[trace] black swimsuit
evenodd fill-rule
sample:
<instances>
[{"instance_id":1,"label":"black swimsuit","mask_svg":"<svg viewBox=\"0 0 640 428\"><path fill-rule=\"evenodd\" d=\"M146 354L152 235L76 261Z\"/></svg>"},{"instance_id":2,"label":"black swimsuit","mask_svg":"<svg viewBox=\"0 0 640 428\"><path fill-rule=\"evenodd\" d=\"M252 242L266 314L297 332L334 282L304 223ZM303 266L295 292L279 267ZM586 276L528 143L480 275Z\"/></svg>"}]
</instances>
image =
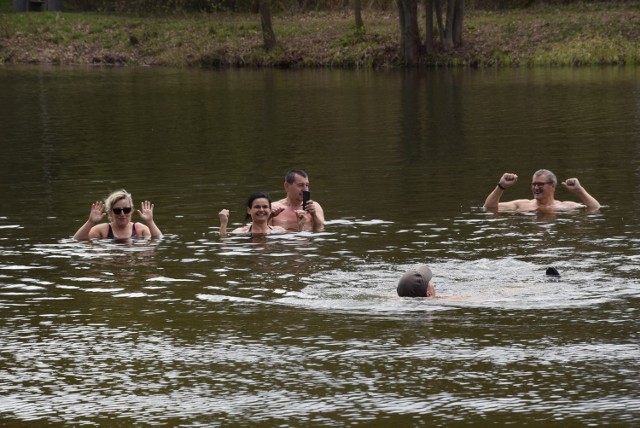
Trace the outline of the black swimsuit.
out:
<instances>
[{"instance_id":1,"label":"black swimsuit","mask_svg":"<svg viewBox=\"0 0 640 428\"><path fill-rule=\"evenodd\" d=\"M137 238L137 232L136 223L134 222L132 227L132 231L131 236L132 239ZM108 232L107 239L115 239L111 225L109 223L109 228Z\"/></svg>"},{"instance_id":2,"label":"black swimsuit","mask_svg":"<svg viewBox=\"0 0 640 428\"><path fill-rule=\"evenodd\" d=\"M252 226L251 224L247 232L247 233L251 234L252 232ZM270 226L268 226L269 228L269 230L273 230L274 229Z\"/></svg>"}]
</instances>

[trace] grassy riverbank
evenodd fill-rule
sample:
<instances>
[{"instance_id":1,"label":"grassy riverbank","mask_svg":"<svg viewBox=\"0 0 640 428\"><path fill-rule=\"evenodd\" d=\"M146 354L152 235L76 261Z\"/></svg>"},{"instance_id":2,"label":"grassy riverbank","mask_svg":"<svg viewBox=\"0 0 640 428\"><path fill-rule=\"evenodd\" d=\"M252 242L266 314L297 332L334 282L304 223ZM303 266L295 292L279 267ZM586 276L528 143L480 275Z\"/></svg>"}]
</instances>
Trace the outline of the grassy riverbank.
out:
<instances>
[{"instance_id":1,"label":"grassy riverbank","mask_svg":"<svg viewBox=\"0 0 640 428\"><path fill-rule=\"evenodd\" d=\"M18 14L0 13L0 63L30 63L120 65L251 67L354 67L380 68L400 66L398 18L395 11L363 11L365 30L359 33L353 29L351 13L311 13L296 15L277 15L272 18L279 47L269 53L263 50L259 15L214 14L162 17L137 17L106 14L56 13L31 12ZM640 64L640 1L636 2L587 4L494 12L469 10L465 16L464 46L451 53L440 52L424 60L424 65L471 66L554 66ZM424 35L424 19L421 13L421 31Z\"/></svg>"}]
</instances>

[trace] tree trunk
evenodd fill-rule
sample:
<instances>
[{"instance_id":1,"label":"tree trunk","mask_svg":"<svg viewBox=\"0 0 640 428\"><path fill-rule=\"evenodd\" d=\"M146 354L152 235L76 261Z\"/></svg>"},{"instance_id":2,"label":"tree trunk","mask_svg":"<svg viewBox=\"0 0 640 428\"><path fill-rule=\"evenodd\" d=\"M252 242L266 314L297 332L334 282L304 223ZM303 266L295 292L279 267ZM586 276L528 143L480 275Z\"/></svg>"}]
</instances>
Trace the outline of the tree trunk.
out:
<instances>
[{"instance_id":1,"label":"tree trunk","mask_svg":"<svg viewBox=\"0 0 640 428\"><path fill-rule=\"evenodd\" d=\"M430 55L434 53L435 48L433 28L434 20L433 21L434 9L434 0L425 0L425 12L426 16L425 18L426 26L425 45L427 54Z\"/></svg>"},{"instance_id":2,"label":"tree trunk","mask_svg":"<svg viewBox=\"0 0 640 428\"><path fill-rule=\"evenodd\" d=\"M355 19L355 26L356 30L359 30L364 27L361 10L361 0L353 0L353 4Z\"/></svg>"},{"instance_id":3,"label":"tree trunk","mask_svg":"<svg viewBox=\"0 0 640 428\"><path fill-rule=\"evenodd\" d=\"M269 51L276 46L276 38L272 28L270 7L269 0L260 0L259 3L264 44L265 50Z\"/></svg>"},{"instance_id":4,"label":"tree trunk","mask_svg":"<svg viewBox=\"0 0 640 428\"><path fill-rule=\"evenodd\" d=\"M453 27L453 41L455 46L461 46L463 43L462 35L463 33L463 27L464 5L464 0L457 0L456 5L457 5Z\"/></svg>"},{"instance_id":5,"label":"tree trunk","mask_svg":"<svg viewBox=\"0 0 640 428\"><path fill-rule=\"evenodd\" d=\"M439 36L440 40L441 43L444 44L445 35L445 31L442 18L442 11L441 4L440 0L434 0L435 6L436 20L437 18Z\"/></svg>"},{"instance_id":6,"label":"tree trunk","mask_svg":"<svg viewBox=\"0 0 640 428\"><path fill-rule=\"evenodd\" d=\"M406 65L413 65L417 63L419 43L419 34L417 16L417 0L397 0L400 24L400 53Z\"/></svg>"},{"instance_id":7,"label":"tree trunk","mask_svg":"<svg viewBox=\"0 0 640 428\"><path fill-rule=\"evenodd\" d=\"M464 0L448 0L447 16L444 45L445 49L450 50L454 48L454 46L460 46L462 43L463 21L464 9Z\"/></svg>"},{"instance_id":8,"label":"tree trunk","mask_svg":"<svg viewBox=\"0 0 640 428\"><path fill-rule=\"evenodd\" d=\"M455 14L456 4L456 0L448 0L447 3L446 30L445 28L445 38L443 43L446 50L452 50L454 46L453 37L453 23Z\"/></svg>"}]
</instances>

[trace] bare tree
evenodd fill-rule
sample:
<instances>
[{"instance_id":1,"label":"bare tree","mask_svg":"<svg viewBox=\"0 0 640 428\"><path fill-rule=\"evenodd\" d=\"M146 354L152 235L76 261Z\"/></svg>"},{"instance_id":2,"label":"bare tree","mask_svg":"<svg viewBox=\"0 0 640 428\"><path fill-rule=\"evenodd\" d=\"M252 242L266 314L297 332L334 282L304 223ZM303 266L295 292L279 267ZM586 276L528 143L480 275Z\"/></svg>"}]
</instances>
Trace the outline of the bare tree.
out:
<instances>
[{"instance_id":1,"label":"bare tree","mask_svg":"<svg viewBox=\"0 0 640 428\"><path fill-rule=\"evenodd\" d=\"M425 42L426 52L430 55L434 53L435 49L434 37L433 30L434 23L433 19L434 13L434 0L425 0L425 13L426 29Z\"/></svg>"},{"instance_id":2,"label":"bare tree","mask_svg":"<svg viewBox=\"0 0 640 428\"><path fill-rule=\"evenodd\" d=\"M417 20L417 0L397 0L400 26L400 49L401 55L406 65L413 65L417 63L419 50L420 41Z\"/></svg>"},{"instance_id":3,"label":"bare tree","mask_svg":"<svg viewBox=\"0 0 640 428\"><path fill-rule=\"evenodd\" d=\"M463 43L462 35L463 33L463 22L465 5L464 4L464 0L456 0L456 5L455 18L453 26L453 40L455 46L461 46Z\"/></svg>"},{"instance_id":4,"label":"bare tree","mask_svg":"<svg viewBox=\"0 0 640 428\"><path fill-rule=\"evenodd\" d=\"M261 21L263 36L264 46L267 51L273 49L276 45L276 38L272 28L271 17L270 5L269 0L259 0L259 9L261 17Z\"/></svg>"},{"instance_id":5,"label":"bare tree","mask_svg":"<svg viewBox=\"0 0 640 428\"><path fill-rule=\"evenodd\" d=\"M462 45L463 22L464 8L464 0L446 0L447 5L446 28L443 24L442 15L441 0L425 0L426 22L426 35L425 42L427 53L431 54L435 51L434 21L433 17L435 16L437 24L439 40L442 45L446 50L450 50L457 46Z\"/></svg>"},{"instance_id":6,"label":"bare tree","mask_svg":"<svg viewBox=\"0 0 640 428\"><path fill-rule=\"evenodd\" d=\"M356 30L359 30L364 27L361 11L361 0L353 0L353 6L355 18L355 26Z\"/></svg>"},{"instance_id":7,"label":"bare tree","mask_svg":"<svg viewBox=\"0 0 640 428\"><path fill-rule=\"evenodd\" d=\"M461 45L462 41L463 14L464 12L464 0L448 0L446 27L444 43L445 49L450 50L455 46Z\"/></svg>"},{"instance_id":8,"label":"bare tree","mask_svg":"<svg viewBox=\"0 0 640 428\"><path fill-rule=\"evenodd\" d=\"M445 39L445 28L443 24L442 15L442 13L441 0L434 0L436 16L437 20L438 27L438 31L441 42Z\"/></svg>"}]
</instances>

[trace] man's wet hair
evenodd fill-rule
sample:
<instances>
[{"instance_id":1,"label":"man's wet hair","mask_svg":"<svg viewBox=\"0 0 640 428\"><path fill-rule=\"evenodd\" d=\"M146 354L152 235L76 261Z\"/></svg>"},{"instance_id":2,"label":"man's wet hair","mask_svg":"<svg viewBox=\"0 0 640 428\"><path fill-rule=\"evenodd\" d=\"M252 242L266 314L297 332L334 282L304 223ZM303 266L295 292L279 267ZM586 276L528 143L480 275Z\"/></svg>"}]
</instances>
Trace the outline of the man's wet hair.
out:
<instances>
[{"instance_id":1,"label":"man's wet hair","mask_svg":"<svg viewBox=\"0 0 640 428\"><path fill-rule=\"evenodd\" d=\"M298 175L304 178L308 178L308 174L305 172L306 171L293 169L293 170L288 171L285 177L285 181L290 184L294 183L295 179L295 176Z\"/></svg>"}]
</instances>

